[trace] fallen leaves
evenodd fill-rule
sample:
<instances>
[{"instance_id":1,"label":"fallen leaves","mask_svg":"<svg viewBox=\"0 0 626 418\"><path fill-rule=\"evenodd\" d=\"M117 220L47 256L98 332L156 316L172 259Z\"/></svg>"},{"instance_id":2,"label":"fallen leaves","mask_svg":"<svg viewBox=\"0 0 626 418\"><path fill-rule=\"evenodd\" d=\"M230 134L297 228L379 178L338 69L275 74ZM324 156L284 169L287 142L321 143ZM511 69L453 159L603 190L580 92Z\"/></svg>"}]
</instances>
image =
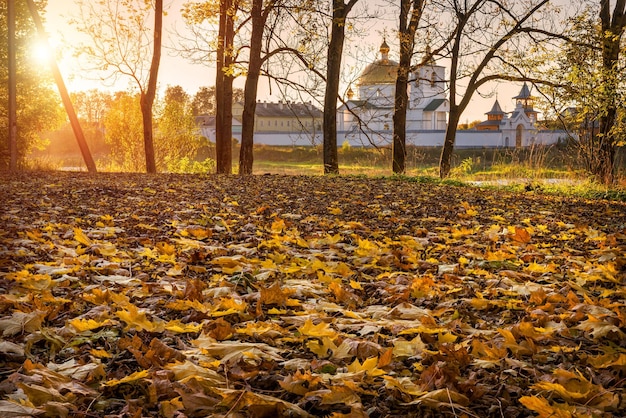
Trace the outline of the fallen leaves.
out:
<instances>
[{"instance_id":1,"label":"fallen leaves","mask_svg":"<svg viewBox=\"0 0 626 418\"><path fill-rule=\"evenodd\" d=\"M0 219L0 416L299 416L521 416L557 417L617 415L626 408L624 388L626 365L626 207L619 203L577 201L533 194L523 195L377 179L262 176L247 178L86 174L29 174L29 178L3 176L0 188L3 204Z\"/></svg>"}]
</instances>

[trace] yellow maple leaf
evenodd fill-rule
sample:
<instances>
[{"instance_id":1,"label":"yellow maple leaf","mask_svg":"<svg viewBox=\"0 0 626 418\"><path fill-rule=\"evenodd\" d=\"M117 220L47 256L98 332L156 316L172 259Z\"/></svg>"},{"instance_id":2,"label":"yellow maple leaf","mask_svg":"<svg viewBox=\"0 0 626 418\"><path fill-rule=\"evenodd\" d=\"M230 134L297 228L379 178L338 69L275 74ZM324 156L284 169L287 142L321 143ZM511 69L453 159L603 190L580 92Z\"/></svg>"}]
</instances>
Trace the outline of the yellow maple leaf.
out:
<instances>
[{"instance_id":1,"label":"yellow maple leaf","mask_svg":"<svg viewBox=\"0 0 626 418\"><path fill-rule=\"evenodd\" d=\"M99 254L103 256L107 256L112 257L116 255L117 253L117 249L115 244L106 242L108 243L106 243L100 244L96 249Z\"/></svg>"},{"instance_id":2,"label":"yellow maple leaf","mask_svg":"<svg viewBox=\"0 0 626 418\"><path fill-rule=\"evenodd\" d=\"M338 215L342 214L342 212L341 208L335 207L328 207L328 212L334 215Z\"/></svg>"},{"instance_id":3,"label":"yellow maple leaf","mask_svg":"<svg viewBox=\"0 0 626 418\"><path fill-rule=\"evenodd\" d=\"M533 262L524 268L526 272L543 274L546 273L551 273L556 272L556 267L553 263L547 264L539 264L535 262Z\"/></svg>"},{"instance_id":4,"label":"yellow maple leaf","mask_svg":"<svg viewBox=\"0 0 626 418\"><path fill-rule=\"evenodd\" d=\"M185 409L184 404L181 396L168 400L159 401L159 406L160 416L167 417L174 417L178 415L178 411Z\"/></svg>"},{"instance_id":5,"label":"yellow maple leaf","mask_svg":"<svg viewBox=\"0 0 626 418\"><path fill-rule=\"evenodd\" d=\"M219 309L232 309L241 312L245 311L249 305L244 301L240 300L229 297L225 298L221 298L219 304Z\"/></svg>"},{"instance_id":6,"label":"yellow maple leaf","mask_svg":"<svg viewBox=\"0 0 626 418\"><path fill-rule=\"evenodd\" d=\"M286 309L282 309L272 308L268 310L267 313L271 315L283 315L287 314L288 311Z\"/></svg>"},{"instance_id":7,"label":"yellow maple leaf","mask_svg":"<svg viewBox=\"0 0 626 418\"><path fill-rule=\"evenodd\" d=\"M292 393L302 396L313 390L316 390L322 380L320 376L313 376L310 371L300 372L302 371L298 371L293 375L288 375L281 381L278 382L282 388Z\"/></svg>"},{"instance_id":8,"label":"yellow maple leaf","mask_svg":"<svg viewBox=\"0 0 626 418\"><path fill-rule=\"evenodd\" d=\"M112 356L108 351L101 349L92 349L88 352L95 357L100 358L111 358Z\"/></svg>"},{"instance_id":9,"label":"yellow maple leaf","mask_svg":"<svg viewBox=\"0 0 626 418\"><path fill-rule=\"evenodd\" d=\"M280 233L287 228L283 219L276 219L272 224L271 228L271 232L278 234L279 233Z\"/></svg>"},{"instance_id":10,"label":"yellow maple leaf","mask_svg":"<svg viewBox=\"0 0 626 418\"><path fill-rule=\"evenodd\" d=\"M491 304L490 300L482 298L471 298L470 303L474 309L479 310L485 310L490 308Z\"/></svg>"},{"instance_id":11,"label":"yellow maple leaf","mask_svg":"<svg viewBox=\"0 0 626 418\"><path fill-rule=\"evenodd\" d=\"M321 405L332 405L336 404L351 405L356 404L361 402L361 399L354 389L345 384L341 385L334 385L329 389L324 389L316 391L311 391L306 395L310 397L321 397Z\"/></svg>"},{"instance_id":12,"label":"yellow maple leaf","mask_svg":"<svg viewBox=\"0 0 626 418\"><path fill-rule=\"evenodd\" d=\"M182 300L178 298L177 300L170 302L166 305L166 308L179 311L184 311L188 309L193 309L199 312L206 313L210 309L201 302L197 300L190 300L186 299Z\"/></svg>"},{"instance_id":13,"label":"yellow maple leaf","mask_svg":"<svg viewBox=\"0 0 626 418\"><path fill-rule=\"evenodd\" d=\"M88 246L92 245L92 242L90 238L83 232L81 228L77 227L73 229L74 233L74 239L78 242L86 246Z\"/></svg>"},{"instance_id":14,"label":"yellow maple leaf","mask_svg":"<svg viewBox=\"0 0 626 418\"><path fill-rule=\"evenodd\" d=\"M111 322L108 318L103 321L97 321L93 319L81 319L77 318L69 321L69 325L71 326L78 332L90 331L111 324Z\"/></svg>"},{"instance_id":15,"label":"yellow maple leaf","mask_svg":"<svg viewBox=\"0 0 626 418\"><path fill-rule=\"evenodd\" d=\"M460 229L456 228L452 228L451 233L452 238L457 239L473 235L477 232L479 228L471 228L461 227Z\"/></svg>"},{"instance_id":16,"label":"yellow maple leaf","mask_svg":"<svg viewBox=\"0 0 626 418\"><path fill-rule=\"evenodd\" d=\"M451 333L439 333L438 336L438 343L440 344L453 343L457 340L457 336Z\"/></svg>"},{"instance_id":17,"label":"yellow maple leaf","mask_svg":"<svg viewBox=\"0 0 626 418\"><path fill-rule=\"evenodd\" d=\"M412 381L410 377L401 377L397 378L389 376L383 376L385 383L386 387L399 390L404 393L415 396L420 396L426 393L421 386L419 386Z\"/></svg>"},{"instance_id":18,"label":"yellow maple leaf","mask_svg":"<svg viewBox=\"0 0 626 418\"><path fill-rule=\"evenodd\" d=\"M171 256L176 254L176 248L172 245L166 242L159 242L155 245L160 254L168 256Z\"/></svg>"},{"instance_id":19,"label":"yellow maple leaf","mask_svg":"<svg viewBox=\"0 0 626 418\"><path fill-rule=\"evenodd\" d=\"M334 339L338 334L337 332L330 328L328 324L324 322L319 323L318 325L314 325L311 319L307 319L302 327L298 328L299 332L303 335L311 337L329 337Z\"/></svg>"},{"instance_id":20,"label":"yellow maple leaf","mask_svg":"<svg viewBox=\"0 0 626 418\"><path fill-rule=\"evenodd\" d=\"M131 383L145 378L149 376L149 370L141 370L143 371L136 372L132 374L121 379L113 379L103 383L106 386L110 387L119 385L125 383Z\"/></svg>"},{"instance_id":21,"label":"yellow maple leaf","mask_svg":"<svg viewBox=\"0 0 626 418\"><path fill-rule=\"evenodd\" d=\"M419 326L403 330L397 335L419 334L423 333L428 334L435 334L444 333L448 331L446 328L440 327L435 327L431 328L423 325L419 325Z\"/></svg>"},{"instance_id":22,"label":"yellow maple leaf","mask_svg":"<svg viewBox=\"0 0 626 418\"><path fill-rule=\"evenodd\" d=\"M520 403L529 409L537 413L539 418L571 418L572 416L571 412L575 411L573 407L567 409L571 409L569 411L563 408L556 409L552 406L548 400L542 397L534 396L524 396L520 398Z\"/></svg>"},{"instance_id":23,"label":"yellow maple leaf","mask_svg":"<svg viewBox=\"0 0 626 418\"><path fill-rule=\"evenodd\" d=\"M461 204L465 210L465 212L468 217L472 217L478 215L479 212L472 206L466 201L462 201Z\"/></svg>"},{"instance_id":24,"label":"yellow maple leaf","mask_svg":"<svg viewBox=\"0 0 626 418\"><path fill-rule=\"evenodd\" d=\"M258 304L275 305L285 305L288 296L292 293L289 289L283 290L279 282L274 282L270 287L266 288L261 287L260 292L260 298Z\"/></svg>"},{"instance_id":25,"label":"yellow maple leaf","mask_svg":"<svg viewBox=\"0 0 626 418\"><path fill-rule=\"evenodd\" d=\"M426 349L426 344L424 344L420 336L418 335L410 341L399 339L394 342L393 353L394 357L405 358L412 357L422 352Z\"/></svg>"},{"instance_id":26,"label":"yellow maple leaf","mask_svg":"<svg viewBox=\"0 0 626 418\"><path fill-rule=\"evenodd\" d=\"M192 227L194 228L189 228L184 231L190 234L196 239L201 241L206 239L212 236L212 232L210 229L198 227Z\"/></svg>"},{"instance_id":27,"label":"yellow maple leaf","mask_svg":"<svg viewBox=\"0 0 626 418\"><path fill-rule=\"evenodd\" d=\"M167 322L164 326L165 330L168 330L177 333L194 333L198 332L202 330L202 324L188 323L183 323L179 320L174 320Z\"/></svg>"},{"instance_id":28,"label":"yellow maple leaf","mask_svg":"<svg viewBox=\"0 0 626 418\"><path fill-rule=\"evenodd\" d=\"M272 260L270 259L266 259L262 261L258 264L264 269L271 270L273 270L277 268L277 264Z\"/></svg>"},{"instance_id":29,"label":"yellow maple leaf","mask_svg":"<svg viewBox=\"0 0 626 418\"><path fill-rule=\"evenodd\" d=\"M626 354L622 353L608 353L598 356L589 358L588 362L596 368L622 367L626 366Z\"/></svg>"},{"instance_id":30,"label":"yellow maple leaf","mask_svg":"<svg viewBox=\"0 0 626 418\"><path fill-rule=\"evenodd\" d=\"M506 348L493 345L489 345L475 338L472 342L472 350L471 352L472 356L481 360L495 361L497 362L507 357L507 352Z\"/></svg>"},{"instance_id":31,"label":"yellow maple leaf","mask_svg":"<svg viewBox=\"0 0 626 418\"><path fill-rule=\"evenodd\" d=\"M149 320L145 311L143 310L139 310L136 306L132 304L127 305L128 310L120 310L116 312L116 316L118 316L122 321L126 322L128 328L134 328L138 330L145 330L151 332L155 332L163 330L162 324L158 324L154 322Z\"/></svg>"},{"instance_id":32,"label":"yellow maple leaf","mask_svg":"<svg viewBox=\"0 0 626 418\"><path fill-rule=\"evenodd\" d=\"M355 290L363 290L361 283L354 280L350 280L350 287Z\"/></svg>"},{"instance_id":33,"label":"yellow maple leaf","mask_svg":"<svg viewBox=\"0 0 626 418\"><path fill-rule=\"evenodd\" d=\"M145 257L151 259L155 259L157 258L157 254L152 249L147 247L143 247L137 254L142 257Z\"/></svg>"},{"instance_id":34,"label":"yellow maple leaf","mask_svg":"<svg viewBox=\"0 0 626 418\"><path fill-rule=\"evenodd\" d=\"M588 319L584 321L580 322L581 323L574 328L582 330L589 333L594 340L597 340L604 337L610 333L614 333L618 335L624 335L620 328L613 324L609 322L605 321L590 314L588 314Z\"/></svg>"},{"instance_id":35,"label":"yellow maple leaf","mask_svg":"<svg viewBox=\"0 0 626 418\"><path fill-rule=\"evenodd\" d=\"M379 361L378 357L372 357L367 359L361 364L358 359L355 359L353 363L347 366L348 371L354 373L364 371L367 375L375 377L376 376L381 376L387 373L383 370L377 368L378 362Z\"/></svg>"},{"instance_id":36,"label":"yellow maple leaf","mask_svg":"<svg viewBox=\"0 0 626 418\"><path fill-rule=\"evenodd\" d=\"M308 341L306 345L308 349L319 357L324 358L328 356L329 352L333 353L337 350L337 346L333 343L331 339L325 336L322 340L322 344L317 340L312 340Z\"/></svg>"}]
</instances>

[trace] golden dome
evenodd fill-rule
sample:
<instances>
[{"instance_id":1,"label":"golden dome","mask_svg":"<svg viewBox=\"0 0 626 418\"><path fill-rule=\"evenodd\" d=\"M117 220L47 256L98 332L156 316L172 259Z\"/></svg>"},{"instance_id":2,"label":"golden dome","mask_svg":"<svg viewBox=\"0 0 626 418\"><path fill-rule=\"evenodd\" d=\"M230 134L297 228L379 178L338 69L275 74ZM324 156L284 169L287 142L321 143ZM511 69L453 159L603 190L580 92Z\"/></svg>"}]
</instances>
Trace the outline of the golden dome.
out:
<instances>
[{"instance_id":1,"label":"golden dome","mask_svg":"<svg viewBox=\"0 0 626 418\"><path fill-rule=\"evenodd\" d=\"M389 51L389 47L384 39L380 49L381 57L382 58L366 66L359 78L359 85L395 84L397 76L398 63L389 59L388 55Z\"/></svg>"}]
</instances>

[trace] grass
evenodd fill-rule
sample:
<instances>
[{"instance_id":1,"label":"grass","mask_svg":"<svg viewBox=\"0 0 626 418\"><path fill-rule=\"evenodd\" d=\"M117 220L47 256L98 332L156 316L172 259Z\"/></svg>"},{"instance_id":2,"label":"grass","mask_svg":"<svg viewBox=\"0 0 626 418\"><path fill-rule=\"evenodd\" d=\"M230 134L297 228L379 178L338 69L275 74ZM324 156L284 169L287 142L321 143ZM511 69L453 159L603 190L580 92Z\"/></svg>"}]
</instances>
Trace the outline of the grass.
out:
<instances>
[{"instance_id":1,"label":"grass","mask_svg":"<svg viewBox=\"0 0 626 418\"><path fill-rule=\"evenodd\" d=\"M564 149L555 147L515 150L481 149L460 149L455 151L453 158L453 168L449 179L440 182L438 175L439 149L431 148L414 148L408 150L406 175L393 177L401 180L428 184L441 183L458 186L477 185L484 187L594 199L605 199L626 201L626 180L623 175L626 171L623 155L618 158L618 171L621 175L620 180L616 186L610 188L593 181L584 170L575 168L573 158ZM268 147L264 146L255 156L255 173L260 174L266 173L292 175L319 175L323 173L322 157L319 149L311 147ZM378 150L361 148L341 148L339 152L339 170L342 175L363 175L375 177L391 177L391 157L389 149Z\"/></svg>"},{"instance_id":2,"label":"grass","mask_svg":"<svg viewBox=\"0 0 626 418\"><path fill-rule=\"evenodd\" d=\"M592 181L587 173L581 169L571 148L553 146L518 149L456 149L452 158L452 169L448 184L471 184L483 187L500 187L512 190L536 191L589 198L603 198L626 200L626 151L619 149L617 161L618 184L610 189ZM254 174L306 175L323 175L323 156L321 146L301 146L285 147L258 145L255 149ZM342 175L361 175L377 177L391 177L391 150L356 147L342 147L338 149L339 169ZM438 182L440 148L408 147L406 175L398 178L415 179L420 182ZM78 167L83 165L79 155L46 156L38 160L32 159L31 168L60 169L65 166ZM236 145L233 149L233 169L237 172L239 150Z\"/></svg>"}]
</instances>

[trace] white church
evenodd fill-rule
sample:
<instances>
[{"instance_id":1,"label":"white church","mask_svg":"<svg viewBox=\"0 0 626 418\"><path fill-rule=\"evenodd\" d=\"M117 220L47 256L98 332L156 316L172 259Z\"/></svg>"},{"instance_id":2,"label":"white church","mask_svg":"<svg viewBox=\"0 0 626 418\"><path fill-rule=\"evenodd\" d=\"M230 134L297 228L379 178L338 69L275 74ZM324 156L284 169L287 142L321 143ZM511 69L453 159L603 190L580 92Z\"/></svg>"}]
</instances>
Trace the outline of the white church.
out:
<instances>
[{"instance_id":1,"label":"white church","mask_svg":"<svg viewBox=\"0 0 626 418\"><path fill-rule=\"evenodd\" d=\"M389 58L389 47L384 40L380 48L380 58L366 66L358 78L356 94L350 86L346 94L346 100L338 109L338 145L346 141L355 146L390 145L392 136L395 87L398 63ZM519 94L513 98L516 102L516 109L509 114L503 112L496 99L492 110L486 114L488 119L471 130L457 130L455 147L525 147L537 144L552 144L566 138L566 132L540 130L537 125L537 113L533 108L533 99L527 84L524 84ZM445 75L446 69L431 60L409 76L409 103L407 111L407 144L418 146L443 146L449 108Z\"/></svg>"}]
</instances>

